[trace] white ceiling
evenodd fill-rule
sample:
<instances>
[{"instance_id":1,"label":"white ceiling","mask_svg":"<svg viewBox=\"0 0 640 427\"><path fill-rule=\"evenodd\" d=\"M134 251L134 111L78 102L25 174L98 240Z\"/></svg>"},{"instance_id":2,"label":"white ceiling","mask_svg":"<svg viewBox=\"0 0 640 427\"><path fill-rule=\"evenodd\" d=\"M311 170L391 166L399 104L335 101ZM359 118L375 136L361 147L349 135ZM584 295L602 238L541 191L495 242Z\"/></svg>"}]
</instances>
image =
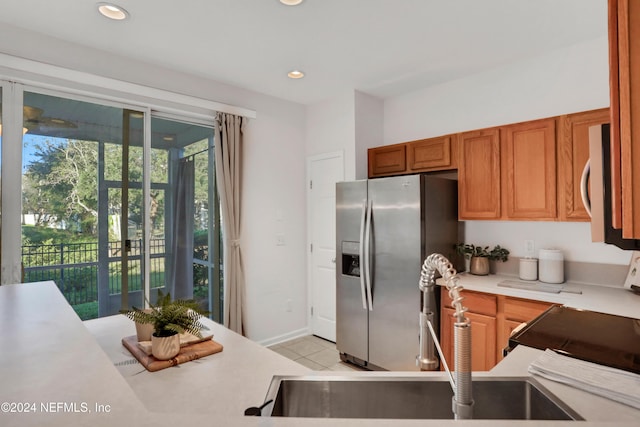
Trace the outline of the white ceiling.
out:
<instances>
[{"instance_id":1,"label":"white ceiling","mask_svg":"<svg viewBox=\"0 0 640 427\"><path fill-rule=\"evenodd\" d=\"M287 7L274 0L114 0L131 13L131 18L123 22L110 21L98 15L95 0L0 0L0 22L45 34L60 39L300 103L311 104L353 88L381 98L395 96L584 41L606 36L606 0L306 0L298 7ZM285 73L294 67L303 70L307 76L300 80L289 80Z\"/></svg>"}]
</instances>

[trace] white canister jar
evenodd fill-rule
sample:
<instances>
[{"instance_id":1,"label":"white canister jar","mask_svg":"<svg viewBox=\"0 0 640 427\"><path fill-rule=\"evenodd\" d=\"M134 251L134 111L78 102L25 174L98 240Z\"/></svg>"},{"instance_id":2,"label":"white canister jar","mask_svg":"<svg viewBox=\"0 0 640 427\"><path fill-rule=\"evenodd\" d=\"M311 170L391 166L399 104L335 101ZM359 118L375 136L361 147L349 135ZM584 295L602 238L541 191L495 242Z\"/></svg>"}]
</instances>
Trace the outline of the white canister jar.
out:
<instances>
[{"instance_id":1,"label":"white canister jar","mask_svg":"<svg viewBox=\"0 0 640 427\"><path fill-rule=\"evenodd\" d=\"M538 260L535 258L526 257L520 259L519 268L519 278L523 280L532 280L532 281L537 279L538 271Z\"/></svg>"},{"instance_id":2,"label":"white canister jar","mask_svg":"<svg viewBox=\"0 0 640 427\"><path fill-rule=\"evenodd\" d=\"M538 276L540 281L542 282L555 284L564 282L564 259L563 254L560 250L554 249L541 249L539 252L539 263Z\"/></svg>"}]
</instances>

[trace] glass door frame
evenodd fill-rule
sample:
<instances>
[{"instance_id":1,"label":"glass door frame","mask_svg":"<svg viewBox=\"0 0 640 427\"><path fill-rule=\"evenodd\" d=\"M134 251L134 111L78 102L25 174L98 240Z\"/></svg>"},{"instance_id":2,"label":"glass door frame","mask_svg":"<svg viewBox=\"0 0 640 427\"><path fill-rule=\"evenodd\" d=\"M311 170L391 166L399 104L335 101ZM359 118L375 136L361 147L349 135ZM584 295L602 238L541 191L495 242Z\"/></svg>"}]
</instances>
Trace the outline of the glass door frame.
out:
<instances>
[{"instance_id":1,"label":"glass door frame","mask_svg":"<svg viewBox=\"0 0 640 427\"><path fill-rule=\"evenodd\" d=\"M209 289L208 308L213 320L223 323L223 299L220 293L224 285L220 283L223 279L223 254L222 245L223 239L221 225L220 203L218 198L217 183L215 170L214 127L212 122L189 116L152 110L150 118L188 123L194 125L210 128L212 133L207 143L207 160L209 169L208 180L208 195L210 211L215 209L215 215L209 214L207 221L209 231L207 240L209 255L207 262L194 257L193 263L205 267L207 271ZM144 171L151 174L151 166ZM151 135L151 126L146 134ZM152 150L147 150L150 157ZM148 204L152 203L149 197ZM149 244L152 239L149 235ZM154 184L150 183L149 189ZM169 157L174 160L178 158Z\"/></svg>"},{"instance_id":2,"label":"glass door frame","mask_svg":"<svg viewBox=\"0 0 640 427\"><path fill-rule=\"evenodd\" d=\"M16 186L15 182L22 183L23 141L22 131L24 92L30 92L118 108L124 111L130 110L143 113L143 180L142 184L143 194L143 213L142 224L143 236L142 279L145 302L149 299L150 268L149 247L149 217L150 193L149 189L150 181L150 148L151 109L147 106L128 104L95 97L68 93L61 90L53 90L25 84L0 80L2 91L3 118L2 153L2 193L0 211L2 213L1 266L0 284L22 283L21 246L22 237L21 232L22 200L21 185ZM126 294L122 293L123 302L127 301Z\"/></svg>"},{"instance_id":3,"label":"glass door frame","mask_svg":"<svg viewBox=\"0 0 640 427\"><path fill-rule=\"evenodd\" d=\"M2 188L0 192L0 223L2 227L0 257L1 272L0 284L19 283L23 281L21 263L21 243L22 239L21 226L22 204L21 184L16 186L16 182L21 183L22 176L23 138L22 132L24 92L29 92L104 105L143 113L143 171L142 184L143 208L142 227L143 239L142 275L145 304L150 300L151 275L151 239L152 235L150 214L151 196L151 164L152 146L151 121L153 117L186 122L211 128L213 129L213 118L206 114L198 113L177 107L170 107L165 110L143 100L130 102L124 102L120 96L111 96L89 91L50 85L39 86L38 83L22 82L18 79L6 80L6 76L0 76L0 86L2 90L2 153L0 170L2 174ZM209 309L217 320L222 322L221 286L217 283L221 277L221 244L222 236L219 227L219 221L214 227L213 215L209 215L209 230L215 230L209 237L209 260L207 268L209 272ZM216 216L220 222L216 188L210 185L210 207L216 210ZM215 186L215 169L213 148L208 155L211 172L209 178Z\"/></svg>"},{"instance_id":4,"label":"glass door frame","mask_svg":"<svg viewBox=\"0 0 640 427\"><path fill-rule=\"evenodd\" d=\"M16 178L21 183L22 171L22 151L23 93L24 85L7 81L2 81L2 153L1 158L2 164L1 171L2 175L1 202L0 212L2 213L1 265L0 285L22 282L21 254L20 245L16 246L15 242L21 242L21 213L22 201L21 186L15 187Z\"/></svg>"},{"instance_id":5,"label":"glass door frame","mask_svg":"<svg viewBox=\"0 0 640 427\"><path fill-rule=\"evenodd\" d=\"M150 171L151 159L150 153L151 149L151 133L150 129L151 113L149 109L131 108L123 108L122 147L123 151L121 168L122 174L122 203L121 234L124 238L121 243L122 286L121 291L121 298L122 309L126 309L130 306L128 298L128 255L131 239L128 233L128 205L130 184L129 177L130 121L133 113L143 113L143 178L142 182L143 202L142 210L143 214L142 228L143 236L142 243L143 243L141 264L142 264L142 275L143 305L147 309L150 299L150 241L151 237L150 222L150 212L149 208L151 204L150 193L151 175Z\"/></svg>"}]
</instances>

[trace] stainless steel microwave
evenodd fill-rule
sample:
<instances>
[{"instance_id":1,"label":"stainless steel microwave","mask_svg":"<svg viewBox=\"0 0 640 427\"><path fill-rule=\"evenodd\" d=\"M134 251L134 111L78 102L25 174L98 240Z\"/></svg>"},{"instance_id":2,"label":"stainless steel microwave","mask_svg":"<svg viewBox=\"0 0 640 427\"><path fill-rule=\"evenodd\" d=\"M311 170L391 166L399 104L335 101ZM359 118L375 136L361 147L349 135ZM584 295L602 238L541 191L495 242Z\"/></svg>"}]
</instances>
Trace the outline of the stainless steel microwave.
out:
<instances>
[{"instance_id":1,"label":"stainless steel microwave","mask_svg":"<svg viewBox=\"0 0 640 427\"><path fill-rule=\"evenodd\" d=\"M640 250L640 240L623 238L621 229L612 228L612 202L611 165L610 140L610 124L596 125L589 128L589 159L583 171L581 182L581 193L583 202L587 211L591 217L591 227L592 241L612 244L626 250Z\"/></svg>"}]
</instances>

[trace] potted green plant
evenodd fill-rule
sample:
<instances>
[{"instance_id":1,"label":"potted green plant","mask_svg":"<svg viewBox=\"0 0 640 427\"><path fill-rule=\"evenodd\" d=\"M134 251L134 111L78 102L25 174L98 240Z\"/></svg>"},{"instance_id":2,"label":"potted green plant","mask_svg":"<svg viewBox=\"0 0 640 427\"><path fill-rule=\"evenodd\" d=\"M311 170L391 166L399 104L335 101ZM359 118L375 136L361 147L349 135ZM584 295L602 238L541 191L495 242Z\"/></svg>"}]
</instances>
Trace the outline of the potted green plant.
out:
<instances>
[{"instance_id":1,"label":"potted green plant","mask_svg":"<svg viewBox=\"0 0 640 427\"><path fill-rule=\"evenodd\" d=\"M508 260L509 251L499 245L494 246L491 250L488 246L482 246L470 244L459 243L455 245L455 247L457 253L463 256L470 261L469 268L469 273L477 275L485 275L489 274L489 260L504 262Z\"/></svg>"},{"instance_id":2,"label":"potted green plant","mask_svg":"<svg viewBox=\"0 0 640 427\"><path fill-rule=\"evenodd\" d=\"M150 309L140 309L136 307L120 312L137 323L144 324L151 324L155 330L151 335L152 353L155 358L161 360L167 360L176 356L180 350L180 334L187 333L202 337L201 331L209 328L200 321L201 317L208 315L207 311L203 310L195 300L172 300L170 293L164 294L158 290L158 300L156 305L150 304Z\"/></svg>"}]
</instances>

